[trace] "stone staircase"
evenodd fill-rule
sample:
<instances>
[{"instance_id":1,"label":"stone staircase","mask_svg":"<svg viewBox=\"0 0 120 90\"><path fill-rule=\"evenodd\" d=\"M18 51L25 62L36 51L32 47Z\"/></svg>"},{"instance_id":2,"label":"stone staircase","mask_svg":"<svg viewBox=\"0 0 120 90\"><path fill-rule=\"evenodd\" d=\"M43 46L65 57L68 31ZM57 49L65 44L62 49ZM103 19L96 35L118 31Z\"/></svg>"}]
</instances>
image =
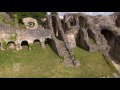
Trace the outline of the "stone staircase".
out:
<instances>
[{"instance_id":1,"label":"stone staircase","mask_svg":"<svg viewBox=\"0 0 120 90\"><path fill-rule=\"evenodd\" d=\"M75 66L76 67L80 66L80 62L76 60L75 61L72 55L72 52L69 47L70 46L66 44L68 44L66 40L66 34L65 36L64 31L62 27L61 21L58 16L53 16L54 18L53 20L52 16L49 16L47 17L48 21L48 25L50 29L51 29L53 34L52 37L53 43L55 47L53 47L53 48L57 54L61 57L63 57L63 64L64 66L73 67ZM54 30L53 21L56 21L55 25L56 23L55 27L56 26L58 27L54 29L57 29L55 31L59 30L58 31L60 36L61 36L62 40L58 40L61 38L58 39L55 34Z\"/></svg>"},{"instance_id":2,"label":"stone staircase","mask_svg":"<svg viewBox=\"0 0 120 90\"><path fill-rule=\"evenodd\" d=\"M62 55L64 58L63 64L66 66L70 66L70 67L74 66L74 60L72 58L70 51L68 51L66 47L64 42L59 40L60 50L62 54Z\"/></svg>"}]
</instances>

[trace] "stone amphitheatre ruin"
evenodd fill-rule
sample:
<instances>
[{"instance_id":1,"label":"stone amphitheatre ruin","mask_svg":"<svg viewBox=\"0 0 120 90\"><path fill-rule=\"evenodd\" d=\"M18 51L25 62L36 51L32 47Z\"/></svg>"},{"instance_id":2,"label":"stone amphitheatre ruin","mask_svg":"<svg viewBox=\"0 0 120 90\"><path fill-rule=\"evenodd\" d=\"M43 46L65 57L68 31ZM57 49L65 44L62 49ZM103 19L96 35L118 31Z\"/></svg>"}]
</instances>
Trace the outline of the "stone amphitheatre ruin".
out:
<instances>
[{"instance_id":1,"label":"stone amphitheatre ruin","mask_svg":"<svg viewBox=\"0 0 120 90\"><path fill-rule=\"evenodd\" d=\"M67 66L79 66L80 64L79 65L80 62L74 59L73 55L72 48L75 48L77 46L81 46L85 49L91 52L95 52L97 50L101 51L104 56L106 60L108 60L112 61L113 58L115 58L119 63L120 59L120 14L119 12L115 12L115 13L108 16L101 15L93 16L86 15L81 13L71 14L65 14L63 19L60 19L59 16L55 15L50 15L46 16L45 24L44 28L38 27L33 28L29 28L22 30L17 28L13 28L9 26L0 25L0 44L1 50L4 50L2 43L3 38L7 43L11 43L15 45L16 50L18 50L22 49L22 43L27 42L28 45L36 40L39 40L41 43L41 45L44 49L45 47L45 40L50 40L50 44L52 48L56 53L58 55L61 57L65 56L64 57L64 65ZM17 37L15 41L12 41L10 38L11 35L15 35L16 33ZM95 42L94 43L90 41L92 40Z\"/></svg>"}]
</instances>

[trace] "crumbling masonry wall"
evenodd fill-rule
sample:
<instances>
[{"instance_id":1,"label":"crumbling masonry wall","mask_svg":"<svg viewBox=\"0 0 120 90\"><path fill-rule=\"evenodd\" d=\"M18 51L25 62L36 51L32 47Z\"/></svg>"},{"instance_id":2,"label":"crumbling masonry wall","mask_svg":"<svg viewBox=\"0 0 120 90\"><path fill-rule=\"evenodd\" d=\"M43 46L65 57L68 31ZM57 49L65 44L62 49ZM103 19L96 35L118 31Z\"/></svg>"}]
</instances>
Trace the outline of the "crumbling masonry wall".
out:
<instances>
[{"instance_id":1,"label":"crumbling masonry wall","mask_svg":"<svg viewBox=\"0 0 120 90\"><path fill-rule=\"evenodd\" d=\"M7 43L11 41L15 43L16 44L16 48L17 50L22 49L21 44L22 41L27 41L29 44L34 42L35 39L36 41L36 39L40 41L42 45L43 42L44 43L47 38L50 38L51 40L51 34L52 34L51 30L47 29L40 29L42 28L34 29L25 29L23 30L15 28L12 28L9 26L0 25L0 37L1 49L3 49L2 44L4 40L6 43ZM14 41L11 37L14 35L16 35L16 36Z\"/></svg>"},{"instance_id":2,"label":"crumbling masonry wall","mask_svg":"<svg viewBox=\"0 0 120 90\"><path fill-rule=\"evenodd\" d=\"M113 14L108 16L101 15L95 16L89 16L81 13L75 14L66 14L64 17L64 29L65 33L66 33L71 30L72 30L73 34L74 33L76 41L76 45L80 45L81 46L87 50L90 51L94 51L98 50L102 51L103 55L108 59L111 59L110 56L111 55L115 57L116 59L120 61L120 13L118 12L117 12ZM90 42L90 39L94 39L92 40L96 42L94 44ZM72 21L75 24L71 24ZM76 27L76 29L73 29L73 27ZM76 33L77 31L77 35Z\"/></svg>"}]
</instances>

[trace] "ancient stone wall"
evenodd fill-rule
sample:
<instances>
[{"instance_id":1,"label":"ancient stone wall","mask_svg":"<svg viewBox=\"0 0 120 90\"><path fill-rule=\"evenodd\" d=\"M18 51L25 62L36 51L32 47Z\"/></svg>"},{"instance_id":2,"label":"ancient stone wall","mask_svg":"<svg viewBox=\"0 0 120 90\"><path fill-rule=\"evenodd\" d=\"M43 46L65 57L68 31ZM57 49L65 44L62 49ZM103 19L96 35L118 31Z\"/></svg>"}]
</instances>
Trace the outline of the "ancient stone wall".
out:
<instances>
[{"instance_id":1,"label":"ancient stone wall","mask_svg":"<svg viewBox=\"0 0 120 90\"><path fill-rule=\"evenodd\" d=\"M72 29L72 27L77 26L76 32L78 32L77 36L76 40L77 38L77 45L81 45L83 47L87 50L91 51L95 51L99 49L100 50L104 52L102 53L107 54L104 56L109 57L109 53L119 60L120 60L120 54L119 56L120 51L119 50L120 46L119 41L120 43L120 27L119 29L120 25L120 13L118 12L111 15L107 16L102 15L94 16L90 16L83 14L79 13L77 14L66 14L64 17L64 25L65 33L70 30L73 30L74 31L74 29ZM105 32L108 34L104 34L100 32L104 29L107 29L108 31L112 31L110 32L114 34L110 34L109 32ZM89 42L89 38L91 38L95 41L95 45L93 45ZM74 24L74 26L70 23L73 22Z\"/></svg>"},{"instance_id":2,"label":"ancient stone wall","mask_svg":"<svg viewBox=\"0 0 120 90\"><path fill-rule=\"evenodd\" d=\"M17 45L21 45L21 42L25 40L25 42L26 40L29 44L35 42L33 41L37 39L40 40L40 42L44 42L46 40L44 39L50 38L51 40L51 35L52 33L50 29L33 29L35 30L28 29L20 30L22 29L12 28L8 26L1 25L0 28L0 41L1 45L4 40L6 43L7 43L11 41L12 41Z\"/></svg>"}]
</instances>

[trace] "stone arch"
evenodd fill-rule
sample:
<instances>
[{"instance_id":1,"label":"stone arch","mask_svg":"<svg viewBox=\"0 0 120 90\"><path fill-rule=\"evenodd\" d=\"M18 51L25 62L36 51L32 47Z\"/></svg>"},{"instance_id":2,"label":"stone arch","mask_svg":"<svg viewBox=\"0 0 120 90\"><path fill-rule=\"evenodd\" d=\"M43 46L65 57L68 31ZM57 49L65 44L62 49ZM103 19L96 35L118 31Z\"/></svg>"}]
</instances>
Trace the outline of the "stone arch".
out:
<instances>
[{"instance_id":1,"label":"stone arch","mask_svg":"<svg viewBox=\"0 0 120 90\"><path fill-rule=\"evenodd\" d=\"M39 39L35 39L33 42L34 45L41 46L41 43Z\"/></svg>"},{"instance_id":2,"label":"stone arch","mask_svg":"<svg viewBox=\"0 0 120 90\"><path fill-rule=\"evenodd\" d=\"M16 49L16 45L14 41L9 41L7 44L7 48L12 49Z\"/></svg>"},{"instance_id":3,"label":"stone arch","mask_svg":"<svg viewBox=\"0 0 120 90\"><path fill-rule=\"evenodd\" d=\"M36 39L32 42L35 43L40 43L40 40L38 39Z\"/></svg>"},{"instance_id":4,"label":"stone arch","mask_svg":"<svg viewBox=\"0 0 120 90\"><path fill-rule=\"evenodd\" d=\"M24 48L27 49L25 48L29 49L29 44L27 40L23 40L21 43L22 48Z\"/></svg>"},{"instance_id":5,"label":"stone arch","mask_svg":"<svg viewBox=\"0 0 120 90\"><path fill-rule=\"evenodd\" d=\"M111 48L109 52L109 54L113 56L118 60L120 61L120 40L118 40L118 39L113 32L108 29L102 29L101 32L102 36L103 34L104 36L107 41L107 43Z\"/></svg>"},{"instance_id":6,"label":"stone arch","mask_svg":"<svg viewBox=\"0 0 120 90\"><path fill-rule=\"evenodd\" d=\"M45 44L51 44L51 39L50 38L46 38L45 40Z\"/></svg>"}]
</instances>

